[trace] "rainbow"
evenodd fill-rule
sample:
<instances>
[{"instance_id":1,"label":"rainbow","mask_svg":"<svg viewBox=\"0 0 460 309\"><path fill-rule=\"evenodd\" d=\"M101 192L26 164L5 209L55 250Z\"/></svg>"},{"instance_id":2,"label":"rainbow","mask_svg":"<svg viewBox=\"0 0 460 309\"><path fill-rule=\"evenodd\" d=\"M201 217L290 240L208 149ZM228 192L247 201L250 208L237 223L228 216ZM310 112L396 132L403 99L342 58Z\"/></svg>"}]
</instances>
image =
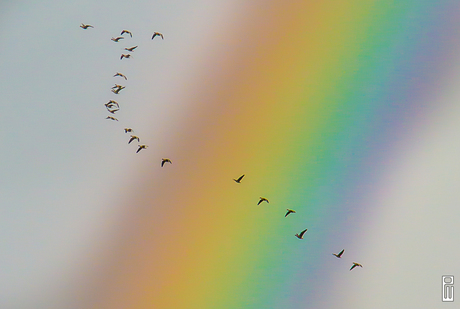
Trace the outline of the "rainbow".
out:
<instances>
[{"instance_id":1,"label":"rainbow","mask_svg":"<svg viewBox=\"0 0 460 309\"><path fill-rule=\"evenodd\" d=\"M334 258L331 254L346 247L345 256L362 245L354 239L372 217L375 210L368 196L379 196L379 176L392 162L406 136L434 108L431 99L439 88L453 58L452 24L460 7L460 2L415 0L401 1L330 0L325 1L267 1L238 17L240 29L225 29L216 49L229 51L211 57L187 97L190 109L186 118L169 137L169 156L173 164L160 168L160 158L152 158L159 165L153 175L144 174L142 184L127 205L118 237L118 245L111 253L114 257L106 267L95 308L173 308L177 309L246 308L321 308L321 300L317 295L333 278L326 260ZM302 241L293 236L305 228L309 229ZM271 203L256 205L260 196L267 197ZM297 213L284 217L287 208L294 209ZM246 175L239 185L231 179Z\"/></svg>"}]
</instances>

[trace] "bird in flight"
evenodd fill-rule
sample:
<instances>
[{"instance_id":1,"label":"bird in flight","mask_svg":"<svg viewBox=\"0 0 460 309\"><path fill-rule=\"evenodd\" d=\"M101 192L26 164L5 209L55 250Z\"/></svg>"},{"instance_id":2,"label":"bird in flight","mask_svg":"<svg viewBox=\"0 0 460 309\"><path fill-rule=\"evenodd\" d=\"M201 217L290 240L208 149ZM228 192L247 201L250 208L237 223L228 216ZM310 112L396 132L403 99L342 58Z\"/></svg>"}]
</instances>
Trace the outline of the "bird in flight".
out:
<instances>
[{"instance_id":1,"label":"bird in flight","mask_svg":"<svg viewBox=\"0 0 460 309\"><path fill-rule=\"evenodd\" d=\"M130 128L124 128L125 133L132 132L134 131Z\"/></svg>"},{"instance_id":2,"label":"bird in flight","mask_svg":"<svg viewBox=\"0 0 460 309\"><path fill-rule=\"evenodd\" d=\"M112 87L112 92L116 94L118 94L121 90L125 88L125 87L120 85L114 84L116 85Z\"/></svg>"},{"instance_id":3,"label":"bird in flight","mask_svg":"<svg viewBox=\"0 0 460 309\"><path fill-rule=\"evenodd\" d=\"M287 209L287 213L285 215L286 218L289 214L293 213L296 213L296 211L289 209Z\"/></svg>"},{"instance_id":4,"label":"bird in flight","mask_svg":"<svg viewBox=\"0 0 460 309\"><path fill-rule=\"evenodd\" d=\"M306 229L301 232L299 233L301 234L295 234L296 237L300 239L303 239L303 236L308 229Z\"/></svg>"},{"instance_id":5,"label":"bird in flight","mask_svg":"<svg viewBox=\"0 0 460 309\"><path fill-rule=\"evenodd\" d=\"M111 116L107 116L109 117L106 117L106 119L110 119L116 121L117 121L119 120Z\"/></svg>"},{"instance_id":6,"label":"bird in flight","mask_svg":"<svg viewBox=\"0 0 460 309\"><path fill-rule=\"evenodd\" d=\"M122 54L120 58L120 60L124 58L129 58L132 56L129 54Z\"/></svg>"},{"instance_id":7,"label":"bird in flight","mask_svg":"<svg viewBox=\"0 0 460 309\"><path fill-rule=\"evenodd\" d=\"M161 166L162 168L167 161L169 163L172 164L171 160L167 158L162 158Z\"/></svg>"},{"instance_id":8,"label":"bird in flight","mask_svg":"<svg viewBox=\"0 0 460 309\"><path fill-rule=\"evenodd\" d=\"M139 46L132 46L134 47L126 48L124 49L131 52L132 52L132 51L138 47Z\"/></svg>"},{"instance_id":9,"label":"bird in flight","mask_svg":"<svg viewBox=\"0 0 460 309\"><path fill-rule=\"evenodd\" d=\"M164 39L163 34L162 34L158 32L154 32L154 33L152 37L152 41L156 36L160 36L163 40Z\"/></svg>"},{"instance_id":10,"label":"bird in flight","mask_svg":"<svg viewBox=\"0 0 460 309\"><path fill-rule=\"evenodd\" d=\"M130 37L132 37L132 33L128 30L123 30L121 33L122 36L125 32L126 33L130 35Z\"/></svg>"},{"instance_id":11,"label":"bird in flight","mask_svg":"<svg viewBox=\"0 0 460 309\"><path fill-rule=\"evenodd\" d=\"M241 181L245 175L244 174L237 179L232 179L237 183L241 183Z\"/></svg>"},{"instance_id":12,"label":"bird in flight","mask_svg":"<svg viewBox=\"0 0 460 309\"><path fill-rule=\"evenodd\" d=\"M115 42L117 42L122 39L124 39L124 37L115 37L117 38L112 37L111 40Z\"/></svg>"},{"instance_id":13,"label":"bird in flight","mask_svg":"<svg viewBox=\"0 0 460 309\"><path fill-rule=\"evenodd\" d=\"M334 253L332 254L338 258L342 258L341 257L344 252L344 248L342 251L337 254Z\"/></svg>"},{"instance_id":14,"label":"bird in flight","mask_svg":"<svg viewBox=\"0 0 460 309\"><path fill-rule=\"evenodd\" d=\"M118 72L112 77L117 77L118 76L123 77L126 81L127 79L127 77L123 74Z\"/></svg>"},{"instance_id":15,"label":"bird in flight","mask_svg":"<svg viewBox=\"0 0 460 309\"><path fill-rule=\"evenodd\" d=\"M104 104L106 107L108 109L113 107L116 106L119 108L119 104L115 101L111 100L108 103Z\"/></svg>"},{"instance_id":16,"label":"bird in flight","mask_svg":"<svg viewBox=\"0 0 460 309\"><path fill-rule=\"evenodd\" d=\"M141 149L145 149L149 146L145 145L138 145L139 147L137 151L135 152L138 153Z\"/></svg>"},{"instance_id":17,"label":"bird in flight","mask_svg":"<svg viewBox=\"0 0 460 309\"><path fill-rule=\"evenodd\" d=\"M119 94L120 91L126 87L120 87L122 88L112 89L111 91L116 94Z\"/></svg>"},{"instance_id":18,"label":"bird in flight","mask_svg":"<svg viewBox=\"0 0 460 309\"><path fill-rule=\"evenodd\" d=\"M353 262L353 265L350 269L350 271L354 268L358 266L360 267L364 267L360 264L355 262Z\"/></svg>"},{"instance_id":19,"label":"bird in flight","mask_svg":"<svg viewBox=\"0 0 460 309\"><path fill-rule=\"evenodd\" d=\"M263 197L260 197L260 199L257 205L259 205L263 202L265 201L265 202L269 203L269 200Z\"/></svg>"},{"instance_id":20,"label":"bird in flight","mask_svg":"<svg viewBox=\"0 0 460 309\"><path fill-rule=\"evenodd\" d=\"M88 24L83 24L83 23L79 26L84 29L91 28L95 28L93 26Z\"/></svg>"},{"instance_id":21,"label":"bird in flight","mask_svg":"<svg viewBox=\"0 0 460 309\"><path fill-rule=\"evenodd\" d=\"M134 140L138 139L137 140L139 143L140 141L139 137L138 137L134 135L130 135L131 137L128 143L129 144Z\"/></svg>"}]
</instances>

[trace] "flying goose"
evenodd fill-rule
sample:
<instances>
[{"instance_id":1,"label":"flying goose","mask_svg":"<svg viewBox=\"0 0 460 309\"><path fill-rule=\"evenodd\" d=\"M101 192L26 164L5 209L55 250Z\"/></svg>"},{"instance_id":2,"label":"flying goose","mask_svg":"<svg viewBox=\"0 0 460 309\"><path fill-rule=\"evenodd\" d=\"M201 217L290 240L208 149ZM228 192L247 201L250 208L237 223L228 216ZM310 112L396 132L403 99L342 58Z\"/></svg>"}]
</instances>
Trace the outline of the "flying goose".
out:
<instances>
[{"instance_id":1,"label":"flying goose","mask_svg":"<svg viewBox=\"0 0 460 309\"><path fill-rule=\"evenodd\" d=\"M172 164L171 160L167 158L162 158L161 166L162 168L167 161L169 163Z\"/></svg>"},{"instance_id":2,"label":"flying goose","mask_svg":"<svg viewBox=\"0 0 460 309\"><path fill-rule=\"evenodd\" d=\"M117 38L112 37L111 40L115 42L117 42L122 39L124 39L124 37L115 37Z\"/></svg>"},{"instance_id":3,"label":"flying goose","mask_svg":"<svg viewBox=\"0 0 460 309\"><path fill-rule=\"evenodd\" d=\"M117 121L119 120L111 116L107 116L109 117L106 117L106 119L109 119Z\"/></svg>"},{"instance_id":4,"label":"flying goose","mask_svg":"<svg viewBox=\"0 0 460 309\"><path fill-rule=\"evenodd\" d=\"M123 88L112 89L111 91L116 94L119 94L120 91L126 87L121 87Z\"/></svg>"},{"instance_id":5,"label":"flying goose","mask_svg":"<svg viewBox=\"0 0 460 309\"><path fill-rule=\"evenodd\" d=\"M114 104L118 106L119 108L119 104L115 101L113 100L109 100L109 102L105 104L106 106L110 104Z\"/></svg>"},{"instance_id":6,"label":"flying goose","mask_svg":"<svg viewBox=\"0 0 460 309\"><path fill-rule=\"evenodd\" d=\"M244 174L237 179L232 179L237 183L241 183L241 181L245 175Z\"/></svg>"},{"instance_id":7,"label":"flying goose","mask_svg":"<svg viewBox=\"0 0 460 309\"><path fill-rule=\"evenodd\" d=\"M152 41L156 36L160 36L163 40L164 39L163 34L162 34L158 32L154 32L154 33L152 37Z\"/></svg>"},{"instance_id":8,"label":"flying goose","mask_svg":"<svg viewBox=\"0 0 460 309\"><path fill-rule=\"evenodd\" d=\"M296 213L296 211L289 209L287 209L287 213L285 215L286 218L289 214L293 213Z\"/></svg>"},{"instance_id":9,"label":"flying goose","mask_svg":"<svg viewBox=\"0 0 460 309\"><path fill-rule=\"evenodd\" d=\"M120 58L120 60L124 58L129 58L132 56L129 54L122 54Z\"/></svg>"},{"instance_id":10,"label":"flying goose","mask_svg":"<svg viewBox=\"0 0 460 309\"><path fill-rule=\"evenodd\" d=\"M137 151L135 152L138 153L141 149L145 149L149 146L145 145L138 145L139 147Z\"/></svg>"},{"instance_id":11,"label":"flying goose","mask_svg":"<svg viewBox=\"0 0 460 309\"><path fill-rule=\"evenodd\" d=\"M342 251L337 254L334 253L332 254L338 258L342 258L341 257L344 252L344 248Z\"/></svg>"},{"instance_id":12,"label":"flying goose","mask_svg":"<svg viewBox=\"0 0 460 309\"><path fill-rule=\"evenodd\" d=\"M123 79L127 80L127 78L124 74L117 72L113 77L119 76L125 78Z\"/></svg>"},{"instance_id":13,"label":"flying goose","mask_svg":"<svg viewBox=\"0 0 460 309\"><path fill-rule=\"evenodd\" d=\"M260 199L257 205L259 205L263 202L265 201L265 202L269 203L269 200L263 197L260 197Z\"/></svg>"},{"instance_id":14,"label":"flying goose","mask_svg":"<svg viewBox=\"0 0 460 309\"><path fill-rule=\"evenodd\" d=\"M360 267L364 267L360 264L355 262L353 262L353 265L350 269L350 271L356 267L359 266Z\"/></svg>"},{"instance_id":15,"label":"flying goose","mask_svg":"<svg viewBox=\"0 0 460 309\"><path fill-rule=\"evenodd\" d=\"M303 239L303 236L308 229L306 229L301 232L299 233L301 234L295 234L296 237L300 239Z\"/></svg>"},{"instance_id":16,"label":"flying goose","mask_svg":"<svg viewBox=\"0 0 460 309\"><path fill-rule=\"evenodd\" d=\"M95 28L93 26L88 24L83 24L83 22L80 26L81 28L86 29L90 27L91 28Z\"/></svg>"},{"instance_id":17,"label":"flying goose","mask_svg":"<svg viewBox=\"0 0 460 309\"><path fill-rule=\"evenodd\" d=\"M114 104L114 103L109 102L105 104L104 104L108 110L109 109L110 109L116 106L119 108L118 104Z\"/></svg>"},{"instance_id":18,"label":"flying goose","mask_svg":"<svg viewBox=\"0 0 460 309\"><path fill-rule=\"evenodd\" d=\"M131 52L132 52L132 51L138 47L139 46L132 46L134 47L126 48L124 49Z\"/></svg>"},{"instance_id":19,"label":"flying goose","mask_svg":"<svg viewBox=\"0 0 460 309\"><path fill-rule=\"evenodd\" d=\"M134 135L130 135L131 137L128 143L129 144L134 140L138 139L137 140L139 143L140 141L139 137L138 137Z\"/></svg>"},{"instance_id":20,"label":"flying goose","mask_svg":"<svg viewBox=\"0 0 460 309\"><path fill-rule=\"evenodd\" d=\"M125 133L132 132L134 131L130 128L124 128Z\"/></svg>"},{"instance_id":21,"label":"flying goose","mask_svg":"<svg viewBox=\"0 0 460 309\"><path fill-rule=\"evenodd\" d=\"M126 33L130 35L130 37L132 37L132 33L128 30L123 30L121 33L122 36L125 32Z\"/></svg>"},{"instance_id":22,"label":"flying goose","mask_svg":"<svg viewBox=\"0 0 460 309\"><path fill-rule=\"evenodd\" d=\"M115 114L115 112L119 111L121 109L117 108L119 109L108 109L107 107L107 109L110 113Z\"/></svg>"},{"instance_id":23,"label":"flying goose","mask_svg":"<svg viewBox=\"0 0 460 309\"><path fill-rule=\"evenodd\" d=\"M126 87L123 86L118 84L116 84L110 88L114 89L117 88L118 88L122 89Z\"/></svg>"}]
</instances>

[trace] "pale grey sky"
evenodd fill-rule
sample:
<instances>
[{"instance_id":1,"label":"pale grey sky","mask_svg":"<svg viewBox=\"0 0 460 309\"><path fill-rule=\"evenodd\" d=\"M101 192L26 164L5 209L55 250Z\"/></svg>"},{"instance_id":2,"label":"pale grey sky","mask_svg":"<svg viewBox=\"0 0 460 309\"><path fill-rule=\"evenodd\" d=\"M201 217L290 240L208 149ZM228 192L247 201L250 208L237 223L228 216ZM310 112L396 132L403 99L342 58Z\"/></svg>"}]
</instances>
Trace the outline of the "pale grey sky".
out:
<instances>
[{"instance_id":1,"label":"pale grey sky","mask_svg":"<svg viewBox=\"0 0 460 309\"><path fill-rule=\"evenodd\" d=\"M159 151L157 145L167 140L164 133L174 131L173 117L180 120L187 111L187 103L180 94L203 61L203 49L211 45L209 38L231 18L231 12L239 2L232 1L169 1L64 1L47 0L43 1L3 1L0 5L0 29L2 56L0 60L0 140L3 148L0 154L0 274L0 308L57 308L68 301L69 294L61 289L74 279L89 250L101 249L101 241L109 237L118 214L115 201L123 196L138 176L138 171L150 165L140 155L134 163L132 158L138 144L126 146L128 136L123 131L123 127L132 127L143 143L150 145L149 151ZM118 100L122 109L114 116L121 120L117 123L104 118L109 115L103 104L111 99ZM132 54L132 59L119 60L123 47L140 45ZM117 44L109 39L118 36L123 29L132 30L133 38L127 37ZM126 89L116 97L109 89L116 83L127 85ZM164 33L165 39L150 40L154 30ZM112 77L118 70L128 76L127 81ZM83 30L79 27L81 23L93 24L94 29Z\"/></svg>"}]
</instances>

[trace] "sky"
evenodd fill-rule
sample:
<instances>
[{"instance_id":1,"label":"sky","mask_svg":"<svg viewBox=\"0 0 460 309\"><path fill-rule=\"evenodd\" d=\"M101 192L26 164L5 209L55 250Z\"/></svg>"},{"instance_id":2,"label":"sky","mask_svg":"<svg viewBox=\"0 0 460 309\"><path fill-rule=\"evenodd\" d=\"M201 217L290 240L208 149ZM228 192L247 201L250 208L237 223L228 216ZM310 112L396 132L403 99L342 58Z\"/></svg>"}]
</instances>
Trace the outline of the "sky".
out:
<instances>
[{"instance_id":1,"label":"sky","mask_svg":"<svg viewBox=\"0 0 460 309\"><path fill-rule=\"evenodd\" d=\"M0 308L366 308L442 308L453 304L442 302L442 275L460 276L459 175L460 58L459 2L455 1L331 1L132 1L22 1L0 3L0 27L2 54L0 61L0 135L2 147L0 154ZM114 99L121 105L114 122L103 104ZM132 128L141 141L129 144L124 128ZM126 47L137 46L130 59L119 59ZM123 29L130 30L134 36L113 42ZM127 86L117 95L109 91L114 84ZM307 227L303 240L293 236ZM153 32L161 32L165 38L151 39ZM161 158L170 158L172 163L161 167ZM127 80L113 76L117 71L127 75ZM344 249L341 260L331 255ZM245 174L240 185L231 180ZM81 23L94 25L86 30L79 27ZM353 262L364 265L349 271ZM257 206L261 196L270 200ZM287 208L297 210L285 218ZM139 144L149 145L136 154Z\"/></svg>"}]
</instances>

